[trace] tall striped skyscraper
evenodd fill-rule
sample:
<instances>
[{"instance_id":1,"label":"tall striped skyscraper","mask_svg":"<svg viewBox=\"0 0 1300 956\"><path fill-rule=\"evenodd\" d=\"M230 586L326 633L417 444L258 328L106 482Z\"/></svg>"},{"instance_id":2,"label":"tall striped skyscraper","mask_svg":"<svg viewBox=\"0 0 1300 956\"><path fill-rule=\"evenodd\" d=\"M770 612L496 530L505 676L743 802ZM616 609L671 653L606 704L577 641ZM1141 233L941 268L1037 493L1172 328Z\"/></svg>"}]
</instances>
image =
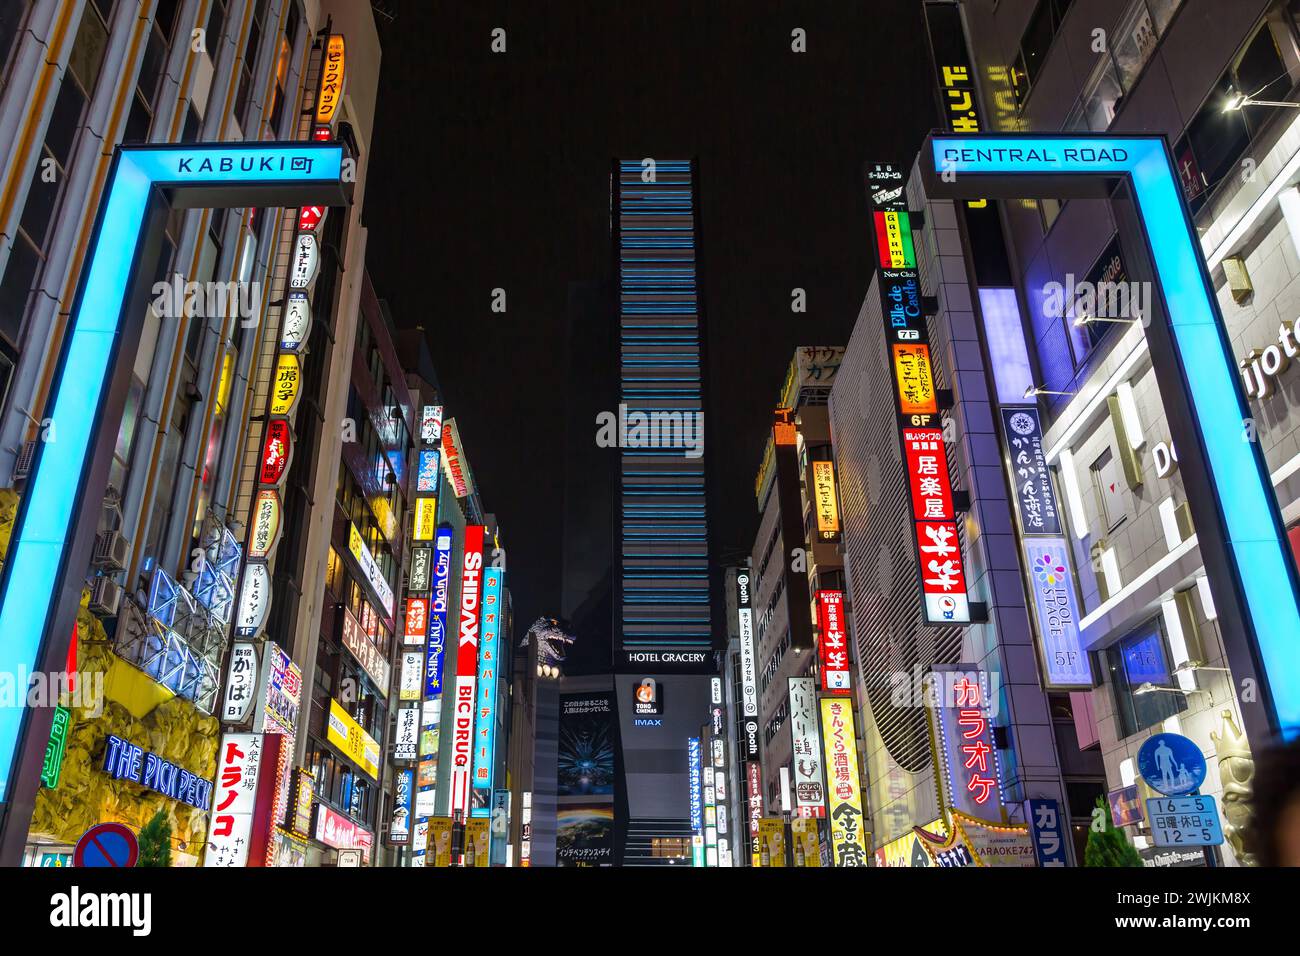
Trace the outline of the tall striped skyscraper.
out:
<instances>
[{"instance_id":1,"label":"tall striped skyscraper","mask_svg":"<svg viewBox=\"0 0 1300 956\"><path fill-rule=\"evenodd\" d=\"M697 262L697 212L693 161L637 159L616 161L612 200L612 221L617 258L620 341L620 509L615 603L614 664L617 671L697 671L712 667L709 542L707 538L701 346L702 342Z\"/></svg>"}]
</instances>

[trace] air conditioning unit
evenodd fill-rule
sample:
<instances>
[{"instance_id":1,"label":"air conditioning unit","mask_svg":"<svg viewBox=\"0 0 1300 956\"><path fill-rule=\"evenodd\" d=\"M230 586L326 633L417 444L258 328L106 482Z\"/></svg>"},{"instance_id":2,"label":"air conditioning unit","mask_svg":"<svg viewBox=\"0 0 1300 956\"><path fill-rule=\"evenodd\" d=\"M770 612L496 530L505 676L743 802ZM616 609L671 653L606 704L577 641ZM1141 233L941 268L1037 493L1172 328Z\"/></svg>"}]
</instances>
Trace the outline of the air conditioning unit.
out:
<instances>
[{"instance_id":1,"label":"air conditioning unit","mask_svg":"<svg viewBox=\"0 0 1300 956\"><path fill-rule=\"evenodd\" d=\"M95 578L91 591L88 609L99 617L115 617L119 611L122 595L122 587L109 578L105 577Z\"/></svg>"},{"instance_id":2,"label":"air conditioning unit","mask_svg":"<svg viewBox=\"0 0 1300 956\"><path fill-rule=\"evenodd\" d=\"M24 480L29 477L36 450L36 441L26 441L23 445L16 459L13 470L13 480Z\"/></svg>"},{"instance_id":3,"label":"air conditioning unit","mask_svg":"<svg viewBox=\"0 0 1300 956\"><path fill-rule=\"evenodd\" d=\"M101 531L96 537L92 560L92 566L106 571L115 572L124 570L128 558L129 542L119 531Z\"/></svg>"}]
</instances>

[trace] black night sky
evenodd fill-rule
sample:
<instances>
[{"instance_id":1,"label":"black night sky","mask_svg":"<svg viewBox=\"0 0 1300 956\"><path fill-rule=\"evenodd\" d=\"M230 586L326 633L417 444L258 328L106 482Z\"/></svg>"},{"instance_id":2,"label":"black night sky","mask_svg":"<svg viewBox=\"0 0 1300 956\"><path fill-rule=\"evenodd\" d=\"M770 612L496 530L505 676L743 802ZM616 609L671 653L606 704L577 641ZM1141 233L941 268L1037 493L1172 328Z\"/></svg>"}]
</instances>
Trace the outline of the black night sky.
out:
<instances>
[{"instance_id":1,"label":"black night sky","mask_svg":"<svg viewBox=\"0 0 1300 956\"><path fill-rule=\"evenodd\" d=\"M731 557L748 550L757 526L752 484L784 371L796 346L845 344L869 283L871 246L860 174L864 160L910 161L936 119L919 3L902 0L818 0L806 3L723 0L548 2L385 0L393 20L377 14L384 61L363 220L370 229L367 261L379 295L389 300L398 326L425 326L447 405L458 421L486 507L500 518L520 630L541 614L559 613L564 390L585 387L564 377L566 304L570 283L610 277L609 168L614 156L699 159L702 289L707 326L711 515L715 554ZM791 313L792 288L807 290L807 313ZM506 29L507 53L490 52L491 32ZM507 313L491 312L492 289L507 292ZM807 53L791 52L792 30L806 30Z\"/></svg>"}]
</instances>

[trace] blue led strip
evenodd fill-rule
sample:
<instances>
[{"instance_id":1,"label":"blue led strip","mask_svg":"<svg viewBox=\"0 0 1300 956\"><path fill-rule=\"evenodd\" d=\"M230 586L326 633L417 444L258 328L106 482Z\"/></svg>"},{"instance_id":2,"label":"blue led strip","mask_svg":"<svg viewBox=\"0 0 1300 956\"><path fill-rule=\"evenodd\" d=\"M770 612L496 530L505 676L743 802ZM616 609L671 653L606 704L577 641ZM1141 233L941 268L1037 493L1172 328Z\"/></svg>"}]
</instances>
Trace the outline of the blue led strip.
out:
<instances>
[{"instance_id":1,"label":"blue led strip","mask_svg":"<svg viewBox=\"0 0 1300 956\"><path fill-rule=\"evenodd\" d=\"M47 408L56 428L56 439L41 445L11 540L0 596L0 672L18 676L35 670L58 595L69 579L81 580L86 568L64 568L72 547L72 517L90 466L90 451L102 429L118 430L121 421L104 421L97 412L105 399L130 282L135 271L147 211L155 189L222 187L222 205L244 205L249 196L239 196L237 186L300 188L318 182L324 198L342 177L343 148L333 144L291 145L233 144L215 147L187 145L119 149L103 199L94 241L90 247ZM0 796L8 797L15 754L26 711L24 692L15 706L0 707ZM133 362L137 342L123 342L118 362Z\"/></svg>"},{"instance_id":2,"label":"blue led strip","mask_svg":"<svg viewBox=\"0 0 1300 956\"><path fill-rule=\"evenodd\" d=\"M1167 309L1169 323L1210 470L1209 479L1220 501L1227 547L1253 627L1256 647L1273 701L1278 728L1290 738L1300 733L1300 604L1289 556L1281 541L1276 500L1255 442L1244 440L1242 408L1247 408L1234 363L1204 271L1200 245L1190 227L1164 139L1151 137L955 137L934 135L931 156L938 174L1127 177L1131 184Z\"/></svg>"}]
</instances>

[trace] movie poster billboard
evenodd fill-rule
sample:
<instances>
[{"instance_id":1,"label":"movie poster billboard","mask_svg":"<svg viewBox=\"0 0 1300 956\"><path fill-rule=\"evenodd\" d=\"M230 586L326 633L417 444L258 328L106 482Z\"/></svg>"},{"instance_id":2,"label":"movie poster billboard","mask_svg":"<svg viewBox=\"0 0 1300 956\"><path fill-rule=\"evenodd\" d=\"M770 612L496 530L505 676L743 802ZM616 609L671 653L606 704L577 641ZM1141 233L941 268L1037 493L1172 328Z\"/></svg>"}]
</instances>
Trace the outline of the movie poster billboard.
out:
<instances>
[{"instance_id":1,"label":"movie poster billboard","mask_svg":"<svg viewBox=\"0 0 1300 956\"><path fill-rule=\"evenodd\" d=\"M616 735L614 698L612 692L565 694L560 695L559 739L557 769L557 797L587 797L599 795L613 797L614 792Z\"/></svg>"},{"instance_id":2,"label":"movie poster billboard","mask_svg":"<svg viewBox=\"0 0 1300 956\"><path fill-rule=\"evenodd\" d=\"M613 866L614 828L614 810L612 804L585 805L563 806L557 812L556 851L557 865L567 867Z\"/></svg>"}]
</instances>

